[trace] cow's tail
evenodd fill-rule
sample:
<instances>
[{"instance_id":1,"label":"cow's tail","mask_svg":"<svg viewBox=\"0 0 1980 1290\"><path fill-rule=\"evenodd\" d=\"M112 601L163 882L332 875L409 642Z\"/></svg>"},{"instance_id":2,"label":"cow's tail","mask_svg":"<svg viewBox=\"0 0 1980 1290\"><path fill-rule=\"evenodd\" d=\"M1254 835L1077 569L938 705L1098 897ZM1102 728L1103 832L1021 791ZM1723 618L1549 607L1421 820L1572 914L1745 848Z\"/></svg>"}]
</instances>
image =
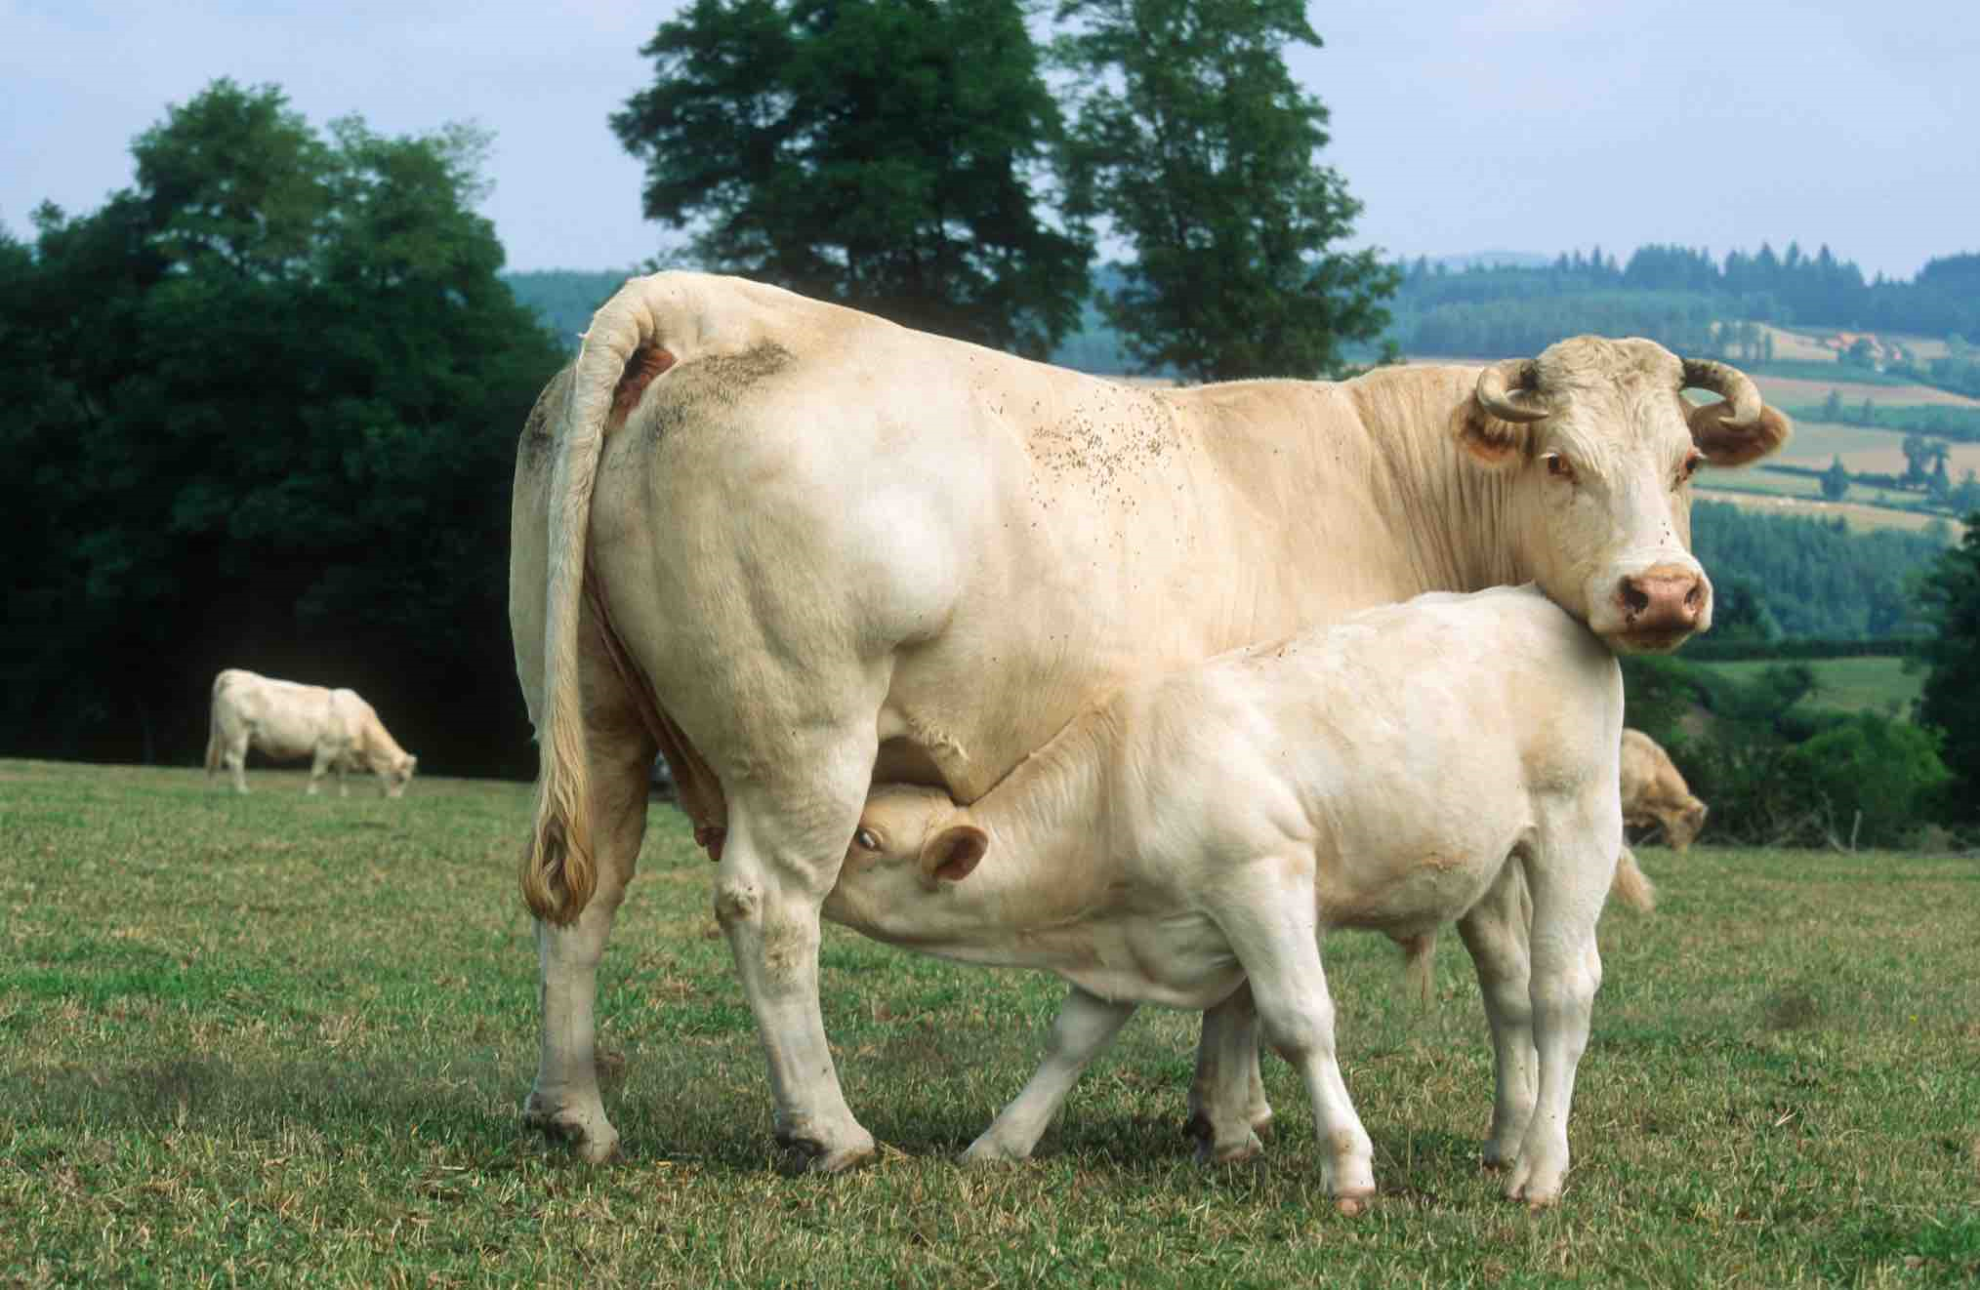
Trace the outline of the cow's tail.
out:
<instances>
[{"instance_id":1,"label":"cow's tail","mask_svg":"<svg viewBox=\"0 0 1980 1290\"><path fill-rule=\"evenodd\" d=\"M1611 893L1639 912L1647 913L1655 911L1655 888L1640 868L1630 847L1625 843L1620 850L1616 872L1612 884Z\"/></svg>"},{"instance_id":2,"label":"cow's tail","mask_svg":"<svg viewBox=\"0 0 1980 1290\"><path fill-rule=\"evenodd\" d=\"M221 743L219 724L219 693L224 672L215 677L210 693L209 712L209 737L205 752L204 767L208 783L220 765Z\"/></svg>"},{"instance_id":3,"label":"cow's tail","mask_svg":"<svg viewBox=\"0 0 1980 1290\"><path fill-rule=\"evenodd\" d=\"M578 672L578 634L590 509L598 465L608 430L637 400L646 383L674 364L662 311L679 316L679 297L665 275L630 280L594 314L574 364L549 486L546 594L541 712L538 722L540 769L533 831L522 857L519 880L525 902L538 917L560 926L574 921L585 908L597 884L589 806L589 767Z\"/></svg>"}]
</instances>

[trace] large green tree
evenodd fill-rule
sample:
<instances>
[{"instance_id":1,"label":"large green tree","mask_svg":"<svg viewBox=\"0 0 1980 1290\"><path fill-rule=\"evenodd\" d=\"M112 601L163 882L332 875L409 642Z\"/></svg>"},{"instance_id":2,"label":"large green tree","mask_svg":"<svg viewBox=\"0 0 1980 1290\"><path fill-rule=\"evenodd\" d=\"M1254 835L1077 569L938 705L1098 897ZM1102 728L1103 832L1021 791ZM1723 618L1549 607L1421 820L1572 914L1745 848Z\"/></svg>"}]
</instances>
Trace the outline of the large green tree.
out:
<instances>
[{"instance_id":1,"label":"large green tree","mask_svg":"<svg viewBox=\"0 0 1980 1290\"><path fill-rule=\"evenodd\" d=\"M1930 668L1919 705L1920 721L1942 733L1941 759L1956 777L1949 793L1953 817L1962 824L1980 823L1980 511L1969 515L1962 544L1945 552L1920 584L1920 602L1934 633L1921 648Z\"/></svg>"},{"instance_id":2,"label":"large green tree","mask_svg":"<svg viewBox=\"0 0 1980 1290\"><path fill-rule=\"evenodd\" d=\"M1038 210L1045 163L1061 125L1018 0L696 0L678 17L663 23L642 52L655 61L656 79L610 119L623 145L646 164L644 207L647 218L690 230L696 259L712 268L744 274L944 334L1040 356L1076 325L1087 282L1088 245L1076 233L1050 225Z\"/></svg>"},{"instance_id":3,"label":"large green tree","mask_svg":"<svg viewBox=\"0 0 1980 1290\"><path fill-rule=\"evenodd\" d=\"M1370 249L1351 254L1337 249L1360 209L1340 176L1316 160L1327 141L1327 110L1292 79L1283 56L1289 43L1320 44L1298 0L1064 0L1058 14L1071 28L1058 44L1078 105L1067 151L1071 210L1096 221L1131 250L1119 289L1103 296L1102 309L1144 369L1171 368L1200 379L1325 375L1341 369L1343 342L1374 339L1389 322L1380 301L1393 293L1399 276Z\"/></svg>"},{"instance_id":4,"label":"large green tree","mask_svg":"<svg viewBox=\"0 0 1980 1290\"><path fill-rule=\"evenodd\" d=\"M206 688L217 668L232 665L362 690L427 766L495 770L528 748L504 633L507 489L515 432L561 353L497 277L504 256L488 222L473 210L483 138L458 126L423 137L384 138L350 117L320 132L289 108L280 90L218 81L135 140L136 184L86 216L42 208L33 247L0 246L0 338L30 337L34 382L0 427L0 447L31 489L30 515L9 529L8 696L0 742L13 750L127 760L196 758L204 742Z\"/></svg>"}]
</instances>

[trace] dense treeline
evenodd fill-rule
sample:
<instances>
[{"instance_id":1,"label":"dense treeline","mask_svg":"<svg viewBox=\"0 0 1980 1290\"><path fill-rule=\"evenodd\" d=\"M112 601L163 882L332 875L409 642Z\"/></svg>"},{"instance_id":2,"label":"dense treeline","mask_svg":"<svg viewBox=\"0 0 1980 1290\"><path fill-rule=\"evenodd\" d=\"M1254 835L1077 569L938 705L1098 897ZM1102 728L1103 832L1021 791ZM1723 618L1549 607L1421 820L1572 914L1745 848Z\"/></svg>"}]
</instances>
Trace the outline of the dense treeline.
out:
<instances>
[{"instance_id":1,"label":"dense treeline","mask_svg":"<svg viewBox=\"0 0 1980 1290\"><path fill-rule=\"evenodd\" d=\"M1495 356L1532 352L1563 336L1582 332L1643 334L1676 350L1757 362L1772 358L1758 339L1712 322L1733 320L1964 337L1980 336L1980 254L1961 254L1933 259L1911 281L1865 280L1855 263L1838 259L1826 245L1808 257L1792 242L1783 256L1764 243L1758 253L1731 252L1721 264L1703 250L1665 245L1642 246L1623 264L1600 250L1563 256L1547 267L1493 266L1451 272L1421 259L1409 265L1391 308L1395 322L1389 335L1409 353ZM1967 381L1980 391L1980 364L1956 356L1912 365L1917 376L1954 389Z\"/></svg>"},{"instance_id":2,"label":"dense treeline","mask_svg":"<svg viewBox=\"0 0 1980 1290\"><path fill-rule=\"evenodd\" d=\"M86 216L40 209L32 244L0 238L0 384L10 392L0 448L32 501L11 509L0 556L9 570L0 746L9 752L115 761L198 761L206 738L208 685L227 665L362 691L422 766L452 773L526 769L530 745L506 636L506 563L509 478L517 429L562 353L497 277L504 255L489 223L472 211L482 139L461 128L409 139L379 136L351 117L321 133L288 109L281 91L218 82L135 141L136 184Z\"/></svg>"},{"instance_id":3,"label":"dense treeline","mask_svg":"<svg viewBox=\"0 0 1980 1290\"><path fill-rule=\"evenodd\" d=\"M1853 533L1842 520L1758 514L1728 503L1700 502L1693 506L1693 548L1725 597L1757 597L1759 630L1768 637L1846 639L1871 639L1915 636L1924 629L1915 612L1910 585L1946 548L1945 535L1885 529ZM1713 635L1733 634L1722 613Z\"/></svg>"}]
</instances>

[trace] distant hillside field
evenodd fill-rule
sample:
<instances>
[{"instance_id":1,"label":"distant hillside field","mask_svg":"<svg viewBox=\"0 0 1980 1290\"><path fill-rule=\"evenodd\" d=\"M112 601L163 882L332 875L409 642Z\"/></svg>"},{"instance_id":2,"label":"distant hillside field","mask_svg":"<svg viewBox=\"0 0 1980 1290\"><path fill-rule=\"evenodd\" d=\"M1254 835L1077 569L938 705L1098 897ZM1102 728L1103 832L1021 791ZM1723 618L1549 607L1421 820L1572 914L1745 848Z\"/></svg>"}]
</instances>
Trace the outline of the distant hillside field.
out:
<instances>
[{"instance_id":1,"label":"distant hillside field","mask_svg":"<svg viewBox=\"0 0 1980 1290\"><path fill-rule=\"evenodd\" d=\"M1924 671L1905 671L1905 660L1899 657L1853 657L1811 660L1806 663L1816 675L1816 690L1800 700L1796 707L1847 712L1867 711L1890 715L1905 715L1922 691ZM1767 668L1780 665L1771 660L1698 663L1702 667L1743 681L1751 681Z\"/></svg>"},{"instance_id":2,"label":"distant hillside field","mask_svg":"<svg viewBox=\"0 0 1980 1290\"><path fill-rule=\"evenodd\" d=\"M1727 485L1696 488L1695 500L1727 503L1745 510L1777 516L1822 519L1842 518L1852 530L1868 532L1886 529L1908 532L1925 532L1935 524L1946 527L1949 543L1963 531L1963 526L1944 517L1848 501L1833 503L1820 498L1812 480L1747 471L1737 475L1727 475ZM1784 490L1804 488L1807 495L1794 495Z\"/></svg>"},{"instance_id":3,"label":"distant hillside field","mask_svg":"<svg viewBox=\"0 0 1980 1290\"><path fill-rule=\"evenodd\" d=\"M1847 376L1849 369L1838 367L1838 379L1832 380L1754 374L1754 380L1769 403L1798 406L1821 403L1833 389L1846 404L1857 405L1867 398L1877 405L1909 405L1924 404L1980 408L1980 400L1921 384L1870 384L1850 381Z\"/></svg>"}]
</instances>

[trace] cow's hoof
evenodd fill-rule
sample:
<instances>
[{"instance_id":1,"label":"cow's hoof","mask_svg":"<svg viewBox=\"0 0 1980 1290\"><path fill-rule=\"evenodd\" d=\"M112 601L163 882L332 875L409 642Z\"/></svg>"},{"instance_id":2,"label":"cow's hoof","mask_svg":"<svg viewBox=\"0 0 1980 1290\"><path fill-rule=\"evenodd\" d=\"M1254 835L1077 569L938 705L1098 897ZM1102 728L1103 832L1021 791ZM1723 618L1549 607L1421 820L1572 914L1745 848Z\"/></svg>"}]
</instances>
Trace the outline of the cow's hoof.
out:
<instances>
[{"instance_id":1,"label":"cow's hoof","mask_svg":"<svg viewBox=\"0 0 1980 1290\"><path fill-rule=\"evenodd\" d=\"M1200 1164L1213 1165L1230 1165L1244 1162L1260 1156L1264 1149L1263 1143L1255 1131L1248 1130L1243 1138L1218 1142L1207 1137L1199 1137L1196 1149L1196 1159Z\"/></svg>"},{"instance_id":2,"label":"cow's hoof","mask_svg":"<svg viewBox=\"0 0 1980 1290\"><path fill-rule=\"evenodd\" d=\"M1525 1203L1530 1211L1537 1212L1557 1205L1561 1198L1565 1170L1543 1171L1534 1169L1523 1156L1511 1169L1504 1186L1504 1194L1510 1200Z\"/></svg>"},{"instance_id":3,"label":"cow's hoof","mask_svg":"<svg viewBox=\"0 0 1980 1290\"><path fill-rule=\"evenodd\" d=\"M547 1140L567 1146L582 1160L591 1165L604 1165L619 1156L619 1134L608 1122L601 1122L567 1111L552 1111L526 1104L523 1116L524 1125L541 1133Z\"/></svg>"},{"instance_id":4,"label":"cow's hoof","mask_svg":"<svg viewBox=\"0 0 1980 1290\"><path fill-rule=\"evenodd\" d=\"M838 1173L852 1169L874 1158L877 1150L876 1141L863 1128L838 1144L829 1144L802 1132L779 1131L775 1136L780 1145L805 1157L803 1170L810 1173Z\"/></svg>"},{"instance_id":5,"label":"cow's hoof","mask_svg":"<svg viewBox=\"0 0 1980 1290\"><path fill-rule=\"evenodd\" d=\"M1345 1217L1352 1218L1359 1217L1371 1207L1373 1200L1373 1192L1362 1194L1339 1196L1334 1199L1336 1211Z\"/></svg>"}]
</instances>

